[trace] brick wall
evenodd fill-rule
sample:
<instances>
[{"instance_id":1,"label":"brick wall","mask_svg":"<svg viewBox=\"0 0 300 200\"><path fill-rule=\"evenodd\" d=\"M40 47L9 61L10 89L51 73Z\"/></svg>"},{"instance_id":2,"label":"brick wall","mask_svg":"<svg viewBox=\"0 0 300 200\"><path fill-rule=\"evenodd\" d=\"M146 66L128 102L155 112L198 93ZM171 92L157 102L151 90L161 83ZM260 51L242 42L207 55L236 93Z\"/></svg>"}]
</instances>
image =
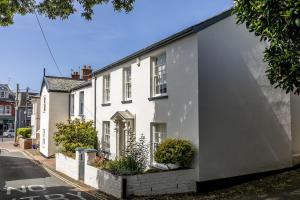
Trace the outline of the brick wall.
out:
<instances>
[{"instance_id":1,"label":"brick wall","mask_svg":"<svg viewBox=\"0 0 300 200\"><path fill-rule=\"evenodd\" d=\"M140 175L128 176L126 177L127 181L127 195L134 195L138 196L143 195L149 195L168 194L175 193L196 192L196 173L194 169L188 169L186 170L166 171L164 172L144 174Z\"/></svg>"}]
</instances>

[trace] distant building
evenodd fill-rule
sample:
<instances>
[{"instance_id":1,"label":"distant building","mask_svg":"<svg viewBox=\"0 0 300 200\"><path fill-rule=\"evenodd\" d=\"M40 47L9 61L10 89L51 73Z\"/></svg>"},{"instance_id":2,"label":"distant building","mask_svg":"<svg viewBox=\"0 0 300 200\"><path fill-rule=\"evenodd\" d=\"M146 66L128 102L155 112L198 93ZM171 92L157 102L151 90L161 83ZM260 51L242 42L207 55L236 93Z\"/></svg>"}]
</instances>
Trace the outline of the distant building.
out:
<instances>
[{"instance_id":1,"label":"distant building","mask_svg":"<svg viewBox=\"0 0 300 200\"><path fill-rule=\"evenodd\" d=\"M35 143L39 143L40 134L40 113L41 115L40 106L40 96L38 95L31 97L32 108L31 123L31 128L32 134L31 138L35 140Z\"/></svg>"},{"instance_id":2,"label":"distant building","mask_svg":"<svg viewBox=\"0 0 300 200\"><path fill-rule=\"evenodd\" d=\"M12 92L7 84L0 84L0 135L2 135L4 131L8 130L9 129L13 129L14 127L15 109L14 111L15 100L14 93Z\"/></svg>"},{"instance_id":3,"label":"distant building","mask_svg":"<svg viewBox=\"0 0 300 200\"><path fill-rule=\"evenodd\" d=\"M29 127L31 126L31 122L32 106L31 97L36 95L38 94L34 93L20 92L18 95L18 99L17 122L17 127L20 128L25 127Z\"/></svg>"}]
</instances>

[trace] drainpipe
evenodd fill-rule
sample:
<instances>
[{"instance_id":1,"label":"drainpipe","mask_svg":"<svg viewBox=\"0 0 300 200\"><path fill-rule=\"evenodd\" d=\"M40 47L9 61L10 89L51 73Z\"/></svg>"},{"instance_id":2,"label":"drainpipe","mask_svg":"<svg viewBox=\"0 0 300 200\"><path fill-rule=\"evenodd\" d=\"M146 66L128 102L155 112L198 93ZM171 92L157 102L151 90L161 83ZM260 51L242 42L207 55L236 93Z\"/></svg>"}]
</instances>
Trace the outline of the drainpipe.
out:
<instances>
[{"instance_id":1,"label":"drainpipe","mask_svg":"<svg viewBox=\"0 0 300 200\"><path fill-rule=\"evenodd\" d=\"M97 84L96 85L97 81L97 78L95 75L94 84L94 127L96 130L96 119L97 121L96 116L96 109L97 111L96 107L97 97L96 99L97 95L97 86L96 88Z\"/></svg>"}]
</instances>

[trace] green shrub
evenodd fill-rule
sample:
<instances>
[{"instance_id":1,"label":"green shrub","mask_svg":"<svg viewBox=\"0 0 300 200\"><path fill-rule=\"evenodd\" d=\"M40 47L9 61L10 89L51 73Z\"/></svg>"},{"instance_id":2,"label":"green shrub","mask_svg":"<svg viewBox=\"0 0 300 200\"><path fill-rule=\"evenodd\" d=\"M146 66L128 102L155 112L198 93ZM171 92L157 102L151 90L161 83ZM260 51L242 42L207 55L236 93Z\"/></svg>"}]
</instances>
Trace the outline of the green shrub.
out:
<instances>
[{"instance_id":1,"label":"green shrub","mask_svg":"<svg viewBox=\"0 0 300 200\"><path fill-rule=\"evenodd\" d=\"M112 173L114 174L121 175L129 175L138 174L143 172L143 169L140 168L140 164L131 156L124 156L120 158L115 160L109 161L106 163L105 168L106 169Z\"/></svg>"},{"instance_id":2,"label":"green shrub","mask_svg":"<svg viewBox=\"0 0 300 200\"><path fill-rule=\"evenodd\" d=\"M63 152L72 152L74 153L76 148L97 148L97 131L94 129L92 121L88 121L86 122L85 120L75 119L76 120L71 120L67 123L60 123L56 124L58 130L54 135L53 137L56 144L60 146L60 151Z\"/></svg>"},{"instance_id":3,"label":"green shrub","mask_svg":"<svg viewBox=\"0 0 300 200\"><path fill-rule=\"evenodd\" d=\"M18 128L17 131L17 135L20 135L24 137L22 138L30 138L32 133L31 128Z\"/></svg>"},{"instance_id":4,"label":"green shrub","mask_svg":"<svg viewBox=\"0 0 300 200\"><path fill-rule=\"evenodd\" d=\"M190 164L194 156L195 152L195 151L190 141L182 139L174 139L168 138L165 140L160 144L158 146L154 154L154 158L156 162L164 164L178 164L182 167L188 167Z\"/></svg>"},{"instance_id":5,"label":"green shrub","mask_svg":"<svg viewBox=\"0 0 300 200\"><path fill-rule=\"evenodd\" d=\"M104 168L111 172L111 173L119 175L128 175L139 174L144 172L147 166L148 162L148 147L145 143L145 137L142 135L138 142L136 140L134 135L128 135L128 144L124 152L123 151L123 156L115 160L109 161L106 164Z\"/></svg>"}]
</instances>

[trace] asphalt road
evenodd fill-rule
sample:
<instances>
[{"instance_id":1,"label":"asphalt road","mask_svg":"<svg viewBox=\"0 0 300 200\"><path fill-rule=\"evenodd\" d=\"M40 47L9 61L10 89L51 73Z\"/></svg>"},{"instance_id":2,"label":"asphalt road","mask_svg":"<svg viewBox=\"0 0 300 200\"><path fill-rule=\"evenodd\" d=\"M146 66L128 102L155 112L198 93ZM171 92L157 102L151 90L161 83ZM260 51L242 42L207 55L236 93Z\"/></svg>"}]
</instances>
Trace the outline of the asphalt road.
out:
<instances>
[{"instance_id":1,"label":"asphalt road","mask_svg":"<svg viewBox=\"0 0 300 200\"><path fill-rule=\"evenodd\" d=\"M96 199L96 198L87 193L83 192L76 188L64 182L58 178L50 174L44 169L37 165L27 158L20 152L8 152L2 149L0 156L0 200L92 200Z\"/></svg>"}]
</instances>

